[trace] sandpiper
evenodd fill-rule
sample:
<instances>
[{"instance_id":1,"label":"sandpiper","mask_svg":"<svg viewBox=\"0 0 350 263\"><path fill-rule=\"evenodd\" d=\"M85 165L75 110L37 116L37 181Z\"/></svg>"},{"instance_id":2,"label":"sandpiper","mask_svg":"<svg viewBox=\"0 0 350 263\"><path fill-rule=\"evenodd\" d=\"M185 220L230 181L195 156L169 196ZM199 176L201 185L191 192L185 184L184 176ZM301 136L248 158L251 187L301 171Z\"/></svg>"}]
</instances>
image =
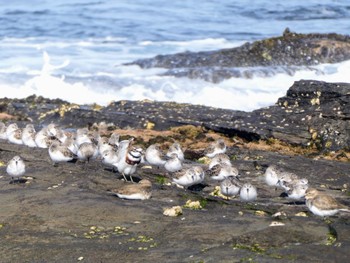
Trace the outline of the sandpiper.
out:
<instances>
[{"instance_id":1,"label":"sandpiper","mask_svg":"<svg viewBox=\"0 0 350 263\"><path fill-rule=\"evenodd\" d=\"M228 200L229 198L229 197L237 195L239 192L241 187L241 183L239 182L235 176L227 176L220 184L220 192L227 197Z\"/></svg>"},{"instance_id":2,"label":"sandpiper","mask_svg":"<svg viewBox=\"0 0 350 263\"><path fill-rule=\"evenodd\" d=\"M118 189L112 190L112 192L116 194L119 198L137 200L145 200L151 198L152 194L152 184L148 179L144 179L139 182L140 183L134 184L132 184L128 183L120 188Z\"/></svg>"},{"instance_id":3,"label":"sandpiper","mask_svg":"<svg viewBox=\"0 0 350 263\"><path fill-rule=\"evenodd\" d=\"M147 162L151 165L159 167L165 165L166 162L164 153L161 149L159 144L152 144L146 149L145 154L145 158Z\"/></svg>"},{"instance_id":4,"label":"sandpiper","mask_svg":"<svg viewBox=\"0 0 350 263\"><path fill-rule=\"evenodd\" d=\"M12 182L15 182L15 178L19 180L21 176L23 176L25 172L25 164L21 157L19 156L14 156L8 163L6 170L7 174L12 177Z\"/></svg>"},{"instance_id":5,"label":"sandpiper","mask_svg":"<svg viewBox=\"0 0 350 263\"><path fill-rule=\"evenodd\" d=\"M182 169L183 165L181 161L176 153L172 153L170 159L169 159L165 162L164 167L167 171L172 173L178 171Z\"/></svg>"},{"instance_id":6,"label":"sandpiper","mask_svg":"<svg viewBox=\"0 0 350 263\"><path fill-rule=\"evenodd\" d=\"M174 142L169 148L166 154L167 157L171 157L172 152L177 154L179 159L183 162L184 160L184 154L180 144L178 142Z\"/></svg>"},{"instance_id":7,"label":"sandpiper","mask_svg":"<svg viewBox=\"0 0 350 263\"><path fill-rule=\"evenodd\" d=\"M227 164L225 163L221 163L223 164L217 164L210 169L207 170L206 173L210 178L211 179L221 181L230 176L238 177L238 173L239 173L237 168Z\"/></svg>"},{"instance_id":8,"label":"sandpiper","mask_svg":"<svg viewBox=\"0 0 350 263\"><path fill-rule=\"evenodd\" d=\"M255 186L254 186L250 183L247 183L243 184L240 190L240 199L244 201L252 201L256 199L257 197L257 190Z\"/></svg>"},{"instance_id":9,"label":"sandpiper","mask_svg":"<svg viewBox=\"0 0 350 263\"><path fill-rule=\"evenodd\" d=\"M183 169L173 174L173 182L181 186L186 187L201 183L204 179L205 178L205 174L201 166L193 166L186 169Z\"/></svg>"},{"instance_id":10,"label":"sandpiper","mask_svg":"<svg viewBox=\"0 0 350 263\"><path fill-rule=\"evenodd\" d=\"M221 153L225 153L227 148L224 140L222 139L218 139L218 140L214 142L209 145L208 146L204 151L204 155L210 158L214 157L217 154Z\"/></svg>"},{"instance_id":11,"label":"sandpiper","mask_svg":"<svg viewBox=\"0 0 350 263\"><path fill-rule=\"evenodd\" d=\"M53 162L54 165L58 165L56 164L62 162L67 162L73 160L76 156L65 146L61 145L59 141L54 141L50 146L48 151L50 157Z\"/></svg>"},{"instance_id":12,"label":"sandpiper","mask_svg":"<svg viewBox=\"0 0 350 263\"><path fill-rule=\"evenodd\" d=\"M306 190L305 198L306 200L306 205L311 212L316 215L324 217L336 215L339 211L350 212L350 210L346 206L341 204L333 197L324 193L319 192L319 191L314 188L310 188Z\"/></svg>"},{"instance_id":13,"label":"sandpiper","mask_svg":"<svg viewBox=\"0 0 350 263\"><path fill-rule=\"evenodd\" d=\"M31 148L37 147L36 142L35 144L35 139L36 131L33 125L34 124L27 124L25 128L23 129L22 134L22 138L23 144L29 147L33 147Z\"/></svg>"}]
</instances>

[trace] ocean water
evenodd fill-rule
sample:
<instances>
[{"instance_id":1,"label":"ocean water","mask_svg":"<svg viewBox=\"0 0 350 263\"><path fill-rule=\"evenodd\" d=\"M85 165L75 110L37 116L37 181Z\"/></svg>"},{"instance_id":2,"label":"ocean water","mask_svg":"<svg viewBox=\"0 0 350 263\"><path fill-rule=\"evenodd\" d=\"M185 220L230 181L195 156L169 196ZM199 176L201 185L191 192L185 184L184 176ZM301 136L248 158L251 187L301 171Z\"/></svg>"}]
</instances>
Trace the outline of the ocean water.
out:
<instances>
[{"instance_id":1,"label":"ocean water","mask_svg":"<svg viewBox=\"0 0 350 263\"><path fill-rule=\"evenodd\" d=\"M141 69L136 66L123 66L124 63L161 54L170 54L186 51L206 51L240 46L244 43L275 36L280 36L286 27L298 33L331 33L348 34L350 30L350 2L346 0L301 1L297 0L281 1L254 0L216 1L176 0L172 1L150 0L137 0L133 1L121 0L35 0L29 1L13 0L0 5L0 97L21 98L34 94L50 98L60 98L77 104L94 103L105 105L114 100L139 100L144 99L183 102L231 109L248 111L274 104L296 80L305 79L325 80L331 82L350 82L350 61L334 64L322 64L310 68L300 67L293 75L282 73L263 77L258 74L250 78L232 78L216 84L202 80L161 76L165 69Z\"/></svg>"}]
</instances>

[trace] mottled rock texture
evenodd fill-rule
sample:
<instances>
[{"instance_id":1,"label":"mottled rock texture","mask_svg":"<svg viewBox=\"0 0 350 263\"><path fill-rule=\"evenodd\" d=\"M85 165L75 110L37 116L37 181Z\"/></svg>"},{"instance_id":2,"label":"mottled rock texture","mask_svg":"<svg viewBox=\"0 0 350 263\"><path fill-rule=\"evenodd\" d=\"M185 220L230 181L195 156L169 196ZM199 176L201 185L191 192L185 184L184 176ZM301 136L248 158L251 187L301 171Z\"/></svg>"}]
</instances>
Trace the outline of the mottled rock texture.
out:
<instances>
[{"instance_id":1,"label":"mottled rock texture","mask_svg":"<svg viewBox=\"0 0 350 263\"><path fill-rule=\"evenodd\" d=\"M130 128L134 129L147 128L157 130L166 130L170 128L189 124L202 127L230 136L236 136L249 141L278 139L289 144L307 147L315 147L322 151L335 151L350 148L350 84L344 83L331 83L308 80L296 81L289 89L285 97L280 98L275 105L250 112L239 111L187 104L182 104L171 102L145 101L123 101L113 102L104 108L96 105L80 105L70 104L61 100L50 100L33 96L26 99L0 99L0 111L15 116L20 120L26 121L30 120L42 125L54 122L67 127L78 127L90 125L96 122L104 121L108 123L112 123L119 128Z\"/></svg>"}]
</instances>

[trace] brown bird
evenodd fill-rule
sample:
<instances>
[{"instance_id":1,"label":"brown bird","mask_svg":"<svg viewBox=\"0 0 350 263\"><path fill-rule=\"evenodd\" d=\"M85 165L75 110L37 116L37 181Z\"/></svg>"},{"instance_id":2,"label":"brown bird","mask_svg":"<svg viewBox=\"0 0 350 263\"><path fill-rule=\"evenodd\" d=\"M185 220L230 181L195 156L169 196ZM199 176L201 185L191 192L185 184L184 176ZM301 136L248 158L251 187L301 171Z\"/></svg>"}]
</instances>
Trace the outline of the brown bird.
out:
<instances>
[{"instance_id":1,"label":"brown bird","mask_svg":"<svg viewBox=\"0 0 350 263\"><path fill-rule=\"evenodd\" d=\"M324 217L327 216L332 216L339 212L340 211L350 212L350 210L345 206L341 204L334 198L313 188L310 188L306 190L305 197L306 201L306 205L311 212L316 215Z\"/></svg>"},{"instance_id":2,"label":"brown bird","mask_svg":"<svg viewBox=\"0 0 350 263\"><path fill-rule=\"evenodd\" d=\"M144 179L140 181L140 182L136 184L132 183L132 184L128 183L123 186L120 188L111 191L114 193L120 198L126 199L139 200L143 200L148 199L151 197L152 193L152 184L149 180L145 179Z\"/></svg>"}]
</instances>

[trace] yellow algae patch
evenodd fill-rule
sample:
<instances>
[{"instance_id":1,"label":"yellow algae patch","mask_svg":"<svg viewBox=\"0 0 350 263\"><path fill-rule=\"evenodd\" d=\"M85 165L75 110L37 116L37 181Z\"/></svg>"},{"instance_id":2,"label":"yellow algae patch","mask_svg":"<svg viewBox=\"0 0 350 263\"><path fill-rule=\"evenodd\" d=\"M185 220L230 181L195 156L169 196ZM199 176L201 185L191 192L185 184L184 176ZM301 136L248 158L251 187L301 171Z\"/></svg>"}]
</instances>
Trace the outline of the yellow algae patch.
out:
<instances>
[{"instance_id":1,"label":"yellow algae patch","mask_svg":"<svg viewBox=\"0 0 350 263\"><path fill-rule=\"evenodd\" d=\"M203 208L200 203L201 202L197 201L188 200L184 206L182 207L192 209L194 210L198 210Z\"/></svg>"},{"instance_id":2,"label":"yellow algae patch","mask_svg":"<svg viewBox=\"0 0 350 263\"><path fill-rule=\"evenodd\" d=\"M175 217L183 214L181 206L174 206L170 208L165 208L163 214L163 215L173 217Z\"/></svg>"},{"instance_id":3,"label":"yellow algae patch","mask_svg":"<svg viewBox=\"0 0 350 263\"><path fill-rule=\"evenodd\" d=\"M145 123L145 127L147 130L151 130L155 127L155 123L148 121Z\"/></svg>"}]
</instances>

